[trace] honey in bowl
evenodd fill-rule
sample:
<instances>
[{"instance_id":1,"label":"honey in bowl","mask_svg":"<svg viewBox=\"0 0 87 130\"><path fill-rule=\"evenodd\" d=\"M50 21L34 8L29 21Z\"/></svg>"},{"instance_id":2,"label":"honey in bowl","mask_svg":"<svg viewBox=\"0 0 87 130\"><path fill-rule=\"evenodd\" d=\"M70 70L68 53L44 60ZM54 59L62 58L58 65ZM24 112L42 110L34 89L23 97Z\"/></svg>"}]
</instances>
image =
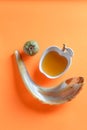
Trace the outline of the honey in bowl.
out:
<instances>
[{"instance_id":1,"label":"honey in bowl","mask_svg":"<svg viewBox=\"0 0 87 130\"><path fill-rule=\"evenodd\" d=\"M55 76L60 74L65 70L68 63L67 59L63 56L58 54L56 51L52 51L48 52L46 56L44 58L42 64L42 68L44 72L51 76Z\"/></svg>"}]
</instances>

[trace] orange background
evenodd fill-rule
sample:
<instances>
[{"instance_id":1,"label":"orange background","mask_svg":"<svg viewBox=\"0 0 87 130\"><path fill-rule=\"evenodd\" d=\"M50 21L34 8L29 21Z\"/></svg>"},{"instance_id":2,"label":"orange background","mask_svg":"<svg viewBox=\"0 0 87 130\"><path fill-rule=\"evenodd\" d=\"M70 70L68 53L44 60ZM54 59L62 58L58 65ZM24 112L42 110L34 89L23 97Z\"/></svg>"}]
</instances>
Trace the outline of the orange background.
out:
<instances>
[{"instance_id":1,"label":"orange background","mask_svg":"<svg viewBox=\"0 0 87 130\"><path fill-rule=\"evenodd\" d=\"M86 82L87 76L87 4L86 0L81 1L79 0L73 1L65 0L67 1L53 0L55 1L50 0L46 1L46 0L39 1L39 0L28 1L20 0L7 1L3 0L5 1L0 1L0 130L65 130L63 129L70 130L87 130L87 87L85 82L85 84L82 90L75 99L68 103L62 105L56 106L52 106L44 105L34 99L26 90L24 85L21 80L20 76L16 67L13 55L14 50L17 49L22 53L22 56L33 80L37 83L43 86L46 85L49 87L51 85L57 84L66 79L71 77L78 76L84 76ZM39 60L42 53L46 48L52 45L56 45L62 48L63 43L72 48L75 54L73 58L72 66L61 78L53 80L48 79L39 72L38 67ZM32 40L32 39L37 41L40 47L40 51L36 55L32 57L28 57L23 54L22 50L24 43L28 40Z\"/></svg>"}]
</instances>

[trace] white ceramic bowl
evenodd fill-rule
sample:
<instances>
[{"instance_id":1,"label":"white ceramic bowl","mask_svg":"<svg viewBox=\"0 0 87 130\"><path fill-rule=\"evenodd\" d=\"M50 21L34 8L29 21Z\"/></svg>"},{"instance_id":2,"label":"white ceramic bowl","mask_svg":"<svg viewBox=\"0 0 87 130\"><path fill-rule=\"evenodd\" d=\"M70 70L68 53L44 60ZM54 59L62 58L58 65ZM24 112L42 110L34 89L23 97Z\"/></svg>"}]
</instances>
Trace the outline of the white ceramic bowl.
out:
<instances>
[{"instance_id":1,"label":"white ceramic bowl","mask_svg":"<svg viewBox=\"0 0 87 130\"><path fill-rule=\"evenodd\" d=\"M65 47L65 44L63 48L64 49L61 49L56 46L51 46L46 49L42 55L40 59L39 65L39 69L41 73L42 73L47 77L51 79L59 78L61 76L68 70L72 62L73 50L71 48ZM43 61L46 55L50 52L53 51L57 52L60 56L64 56L65 59L66 57L67 63L66 67L63 72L55 76L48 75L43 69L42 66Z\"/></svg>"}]
</instances>

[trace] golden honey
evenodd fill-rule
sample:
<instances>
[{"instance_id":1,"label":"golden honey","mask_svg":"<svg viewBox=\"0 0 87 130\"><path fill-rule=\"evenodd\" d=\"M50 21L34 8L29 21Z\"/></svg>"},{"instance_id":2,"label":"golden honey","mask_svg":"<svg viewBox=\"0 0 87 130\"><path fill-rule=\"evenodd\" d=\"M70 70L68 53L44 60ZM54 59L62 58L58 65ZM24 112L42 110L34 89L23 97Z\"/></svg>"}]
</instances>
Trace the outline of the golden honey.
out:
<instances>
[{"instance_id":1,"label":"golden honey","mask_svg":"<svg viewBox=\"0 0 87 130\"><path fill-rule=\"evenodd\" d=\"M59 55L57 52L53 51L49 52L44 58L42 64L42 68L44 72L51 76L55 76L60 74L64 71L66 67L68 62L67 63L67 59L63 56Z\"/></svg>"}]
</instances>

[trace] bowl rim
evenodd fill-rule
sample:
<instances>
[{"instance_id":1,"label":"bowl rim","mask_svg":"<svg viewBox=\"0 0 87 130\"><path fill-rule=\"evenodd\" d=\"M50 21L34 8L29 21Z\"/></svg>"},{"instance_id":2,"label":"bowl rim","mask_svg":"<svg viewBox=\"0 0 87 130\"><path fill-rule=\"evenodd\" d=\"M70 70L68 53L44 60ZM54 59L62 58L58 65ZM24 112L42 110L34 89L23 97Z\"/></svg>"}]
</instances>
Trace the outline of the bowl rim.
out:
<instances>
[{"instance_id":1,"label":"bowl rim","mask_svg":"<svg viewBox=\"0 0 87 130\"><path fill-rule=\"evenodd\" d=\"M40 72L46 76L48 78L53 79L58 78L64 74L70 67L72 62L72 58L65 52L61 50L58 46L51 46L47 48L45 48L47 49L43 52L39 62L39 68ZM55 76L52 76L48 74L43 70L42 65L43 60L48 53L52 51L55 51L60 55L64 56L67 60L67 64L66 67L63 72Z\"/></svg>"}]
</instances>

